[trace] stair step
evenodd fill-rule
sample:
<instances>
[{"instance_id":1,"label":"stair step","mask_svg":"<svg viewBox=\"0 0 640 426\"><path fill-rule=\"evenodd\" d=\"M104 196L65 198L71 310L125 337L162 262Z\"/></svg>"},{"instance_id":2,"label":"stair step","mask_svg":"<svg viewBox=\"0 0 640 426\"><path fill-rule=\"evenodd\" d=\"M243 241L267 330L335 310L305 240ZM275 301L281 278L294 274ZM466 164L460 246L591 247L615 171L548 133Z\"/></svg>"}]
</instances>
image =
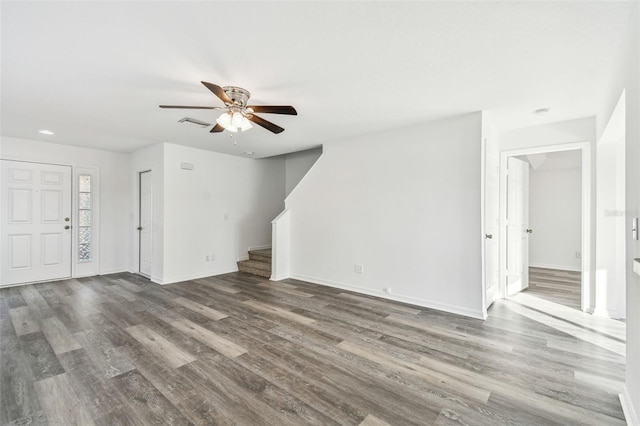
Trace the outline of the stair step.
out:
<instances>
[{"instance_id":1,"label":"stair step","mask_svg":"<svg viewBox=\"0 0 640 426\"><path fill-rule=\"evenodd\" d=\"M249 251L249 259L252 260L257 260L266 262L271 263L272 253L271 249L262 249L258 250L253 250Z\"/></svg>"},{"instance_id":2,"label":"stair step","mask_svg":"<svg viewBox=\"0 0 640 426\"><path fill-rule=\"evenodd\" d=\"M268 278L271 276L271 263L264 262L255 260L245 260L237 262L238 268L240 272L244 272Z\"/></svg>"},{"instance_id":3,"label":"stair step","mask_svg":"<svg viewBox=\"0 0 640 426\"><path fill-rule=\"evenodd\" d=\"M271 269L271 264L270 262L266 262L255 260L250 260L252 259L248 260L239 261L237 265L241 265L257 269L267 270L270 271Z\"/></svg>"},{"instance_id":4,"label":"stair step","mask_svg":"<svg viewBox=\"0 0 640 426\"><path fill-rule=\"evenodd\" d=\"M237 262L238 268L239 271L269 278L271 277L271 264L272 260L271 257L272 251L269 247L268 249L249 250L249 260L245 260Z\"/></svg>"}]
</instances>

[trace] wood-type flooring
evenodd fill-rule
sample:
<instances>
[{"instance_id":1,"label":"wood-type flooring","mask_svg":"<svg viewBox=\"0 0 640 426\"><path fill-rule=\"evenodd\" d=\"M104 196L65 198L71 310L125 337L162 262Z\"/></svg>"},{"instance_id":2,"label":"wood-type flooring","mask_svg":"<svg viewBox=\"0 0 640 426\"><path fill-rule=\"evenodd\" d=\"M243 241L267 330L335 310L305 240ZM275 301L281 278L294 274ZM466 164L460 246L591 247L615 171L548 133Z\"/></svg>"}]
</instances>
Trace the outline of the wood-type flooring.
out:
<instances>
[{"instance_id":1,"label":"wood-type flooring","mask_svg":"<svg viewBox=\"0 0 640 426\"><path fill-rule=\"evenodd\" d=\"M529 267L529 286L526 292L548 301L576 309L580 309L581 305L581 272L567 271L543 268Z\"/></svg>"},{"instance_id":2,"label":"wood-type flooring","mask_svg":"<svg viewBox=\"0 0 640 426\"><path fill-rule=\"evenodd\" d=\"M133 274L119 274L0 289L0 424L129 425L159 424L244 425L625 425L619 400L624 374L624 357L617 352L546 324L544 313L512 300L494 302L487 320L482 321L294 280L275 282L240 272L159 287ZM585 333L599 333L589 327L573 324ZM523 310L530 310L538 316L526 316Z\"/></svg>"}]
</instances>

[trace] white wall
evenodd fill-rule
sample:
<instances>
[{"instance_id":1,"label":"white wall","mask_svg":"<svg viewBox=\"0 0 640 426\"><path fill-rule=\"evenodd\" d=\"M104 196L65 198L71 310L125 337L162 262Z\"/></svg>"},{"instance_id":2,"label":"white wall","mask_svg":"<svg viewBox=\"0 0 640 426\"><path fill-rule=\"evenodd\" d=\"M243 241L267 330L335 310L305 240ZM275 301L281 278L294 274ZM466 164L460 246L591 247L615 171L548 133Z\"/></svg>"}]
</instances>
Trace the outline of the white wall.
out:
<instances>
[{"instance_id":1,"label":"white wall","mask_svg":"<svg viewBox=\"0 0 640 426\"><path fill-rule=\"evenodd\" d=\"M161 283L168 283L229 272L238 270L236 263L239 258L246 258L249 247L271 246L271 221L283 210L285 193L284 158L255 160L222 154L170 144L164 144L164 179L163 183L164 197L164 257ZM193 163L194 170L184 170L179 167L182 162ZM206 255L215 255L215 260L207 262Z\"/></svg>"},{"instance_id":2,"label":"white wall","mask_svg":"<svg viewBox=\"0 0 640 426\"><path fill-rule=\"evenodd\" d=\"M324 145L323 155L287 199L286 204L290 212L291 269L293 277L323 284L394 299L474 317L482 317L480 177L481 155L481 113L475 113L459 117L353 139L349 141ZM364 265L364 273L354 273L354 264Z\"/></svg>"},{"instance_id":3,"label":"white wall","mask_svg":"<svg viewBox=\"0 0 640 426\"><path fill-rule=\"evenodd\" d=\"M122 243L128 240L129 208L129 193L130 189L128 177L130 158L129 154L90 149L52 143L6 137L2 137L0 158L6 159L67 165L74 167L97 167L100 171L100 215L99 270L101 274L126 271L128 263L129 254L127 245Z\"/></svg>"},{"instance_id":4,"label":"white wall","mask_svg":"<svg viewBox=\"0 0 640 426\"><path fill-rule=\"evenodd\" d=\"M322 154L322 147L313 149L291 153L284 156L285 160L285 178L286 194L288 196Z\"/></svg>"},{"instance_id":5,"label":"white wall","mask_svg":"<svg viewBox=\"0 0 640 426\"><path fill-rule=\"evenodd\" d=\"M622 95L612 116L603 134L598 142L597 151L597 163L598 167L597 184L597 220L596 277L596 292L599 296L596 301L595 314L618 318L626 318L626 307L625 222L625 111L626 96Z\"/></svg>"},{"instance_id":6,"label":"white wall","mask_svg":"<svg viewBox=\"0 0 640 426\"><path fill-rule=\"evenodd\" d=\"M543 146L590 141L595 143L595 128L596 124L595 117L587 117L587 118L565 121L543 125L527 127L504 132L500 136L499 144L500 151L539 147Z\"/></svg>"},{"instance_id":7,"label":"white wall","mask_svg":"<svg viewBox=\"0 0 640 426\"><path fill-rule=\"evenodd\" d=\"M639 63L640 51L640 5L636 3L634 12L630 17L627 38L621 45L619 61L612 64L617 70L616 78L612 80L610 89L598 115L598 134L602 133L612 114L623 89L626 93L625 148L626 174L625 195L626 277L626 320L627 332L626 381L623 399L629 424L640 424L640 309L640 277L632 271L633 258L640 258L640 242L631 238L631 218L640 216L640 137L640 77L640 67Z\"/></svg>"},{"instance_id":8,"label":"white wall","mask_svg":"<svg viewBox=\"0 0 640 426\"><path fill-rule=\"evenodd\" d=\"M581 218L582 214L581 197L582 192L581 181L582 168L556 168L552 169L530 169L529 180L529 226L533 231L529 238L529 262L531 266L577 271L581 271L581 259L576 257L576 252L581 252Z\"/></svg>"}]
</instances>

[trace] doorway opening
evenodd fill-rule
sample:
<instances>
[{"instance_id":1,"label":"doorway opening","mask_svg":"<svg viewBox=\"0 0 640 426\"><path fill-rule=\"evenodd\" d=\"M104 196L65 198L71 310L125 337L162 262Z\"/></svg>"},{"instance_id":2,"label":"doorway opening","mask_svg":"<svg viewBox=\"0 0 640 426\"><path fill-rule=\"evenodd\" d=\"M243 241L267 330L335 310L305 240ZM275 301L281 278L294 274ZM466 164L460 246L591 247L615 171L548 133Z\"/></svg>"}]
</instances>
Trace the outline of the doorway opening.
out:
<instances>
[{"instance_id":1,"label":"doorway opening","mask_svg":"<svg viewBox=\"0 0 640 426\"><path fill-rule=\"evenodd\" d=\"M578 149L515 157L525 162L528 167L528 186L524 192L528 194L527 210L528 214L527 233L523 233L529 258L523 263L528 263L528 284L524 290L528 294L547 301L577 310L581 310L581 209L581 153ZM508 238L507 256L509 256L511 239ZM511 182L509 174L507 185Z\"/></svg>"},{"instance_id":2,"label":"doorway opening","mask_svg":"<svg viewBox=\"0 0 640 426\"><path fill-rule=\"evenodd\" d=\"M562 274L575 273L573 278L580 283L566 293L577 293L573 302L582 311L590 310L592 297L591 274L592 261L591 250L592 233L591 194L591 155L589 141L501 152L500 162L500 268L499 293L503 299L530 287L530 283L542 284L546 281L562 281ZM534 215L539 227L536 235L535 244L531 244L536 229L530 225L530 203L532 195L536 197ZM548 180L557 179L561 174L565 187L573 187L575 193L562 195L559 182L552 186ZM531 254L535 256L533 274L530 278L529 263ZM566 205L572 205L574 212L566 211ZM549 206L544 205L545 196ZM530 188L535 192L531 195Z\"/></svg>"}]
</instances>

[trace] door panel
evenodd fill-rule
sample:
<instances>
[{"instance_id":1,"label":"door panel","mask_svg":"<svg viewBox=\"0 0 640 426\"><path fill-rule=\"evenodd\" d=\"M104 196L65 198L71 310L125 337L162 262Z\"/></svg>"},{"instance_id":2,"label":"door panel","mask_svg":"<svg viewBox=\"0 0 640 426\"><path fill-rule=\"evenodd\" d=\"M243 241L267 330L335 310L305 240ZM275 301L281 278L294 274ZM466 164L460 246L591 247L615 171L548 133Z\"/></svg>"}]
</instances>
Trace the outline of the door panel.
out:
<instances>
[{"instance_id":1,"label":"door panel","mask_svg":"<svg viewBox=\"0 0 640 426\"><path fill-rule=\"evenodd\" d=\"M140 172L140 185L139 194L140 200L139 235L139 273L144 276L150 278L152 273L152 254L153 228L152 199L152 171Z\"/></svg>"},{"instance_id":2,"label":"door panel","mask_svg":"<svg viewBox=\"0 0 640 426\"><path fill-rule=\"evenodd\" d=\"M2 225L1 245L2 255L0 274L0 285L7 285L67 278L71 276L71 229L65 229L65 225L72 225L64 220L71 217L71 167L45 164L1 160L2 180L0 218Z\"/></svg>"},{"instance_id":3,"label":"door panel","mask_svg":"<svg viewBox=\"0 0 640 426\"><path fill-rule=\"evenodd\" d=\"M9 248L8 252L9 262L9 267L15 270L29 268L31 267L31 235L9 235Z\"/></svg>"},{"instance_id":4,"label":"door panel","mask_svg":"<svg viewBox=\"0 0 640 426\"><path fill-rule=\"evenodd\" d=\"M58 223L62 221L63 214L62 209L63 208L62 203L63 195L62 191L54 190L41 190L41 213L42 223Z\"/></svg>"},{"instance_id":5,"label":"door panel","mask_svg":"<svg viewBox=\"0 0 640 426\"><path fill-rule=\"evenodd\" d=\"M508 157L507 191L507 295L512 295L528 287L528 184L529 164L514 157Z\"/></svg>"},{"instance_id":6,"label":"door panel","mask_svg":"<svg viewBox=\"0 0 640 426\"><path fill-rule=\"evenodd\" d=\"M8 219L10 224L24 223L25 224L31 223L33 215L32 206L33 191L29 189L22 189L10 188L8 192L8 199L9 217Z\"/></svg>"},{"instance_id":7,"label":"door panel","mask_svg":"<svg viewBox=\"0 0 640 426\"><path fill-rule=\"evenodd\" d=\"M56 266L61 264L63 260L61 256L62 253L63 237L62 233L51 233L41 235L42 256L41 260L42 260L41 266Z\"/></svg>"}]
</instances>

